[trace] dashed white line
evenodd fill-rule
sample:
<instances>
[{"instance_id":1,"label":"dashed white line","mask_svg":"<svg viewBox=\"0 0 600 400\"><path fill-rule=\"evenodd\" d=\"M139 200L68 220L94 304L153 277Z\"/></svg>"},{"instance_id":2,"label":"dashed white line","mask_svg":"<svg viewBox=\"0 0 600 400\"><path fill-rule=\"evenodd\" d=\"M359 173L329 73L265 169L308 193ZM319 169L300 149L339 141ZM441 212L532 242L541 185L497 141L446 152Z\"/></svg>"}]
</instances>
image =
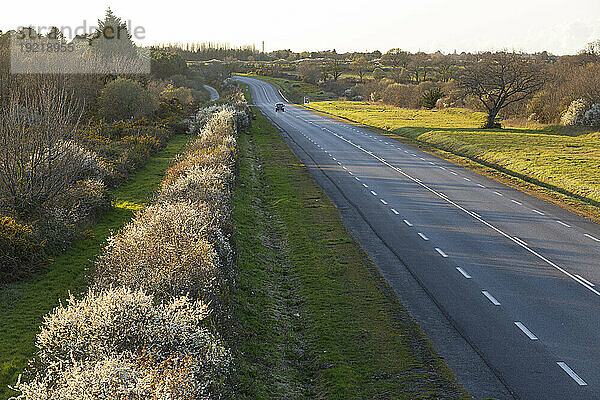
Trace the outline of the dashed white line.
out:
<instances>
[{"instance_id":1,"label":"dashed white line","mask_svg":"<svg viewBox=\"0 0 600 400\"><path fill-rule=\"evenodd\" d=\"M407 226L412 227L413 225L412 223L405 219L403 221Z\"/></svg>"},{"instance_id":2,"label":"dashed white line","mask_svg":"<svg viewBox=\"0 0 600 400\"><path fill-rule=\"evenodd\" d=\"M447 258L448 258L448 256L444 251L439 248L436 247L435 249L442 257Z\"/></svg>"},{"instance_id":3,"label":"dashed white line","mask_svg":"<svg viewBox=\"0 0 600 400\"><path fill-rule=\"evenodd\" d=\"M502 193L495 191L493 193L499 196L504 196Z\"/></svg>"},{"instance_id":4,"label":"dashed white line","mask_svg":"<svg viewBox=\"0 0 600 400\"><path fill-rule=\"evenodd\" d=\"M518 205L522 205L522 203L516 200L512 199L511 198L511 202L512 202Z\"/></svg>"},{"instance_id":5,"label":"dashed white line","mask_svg":"<svg viewBox=\"0 0 600 400\"><path fill-rule=\"evenodd\" d=\"M487 291L482 291L482 293L493 305L498 306L501 304L498 300Z\"/></svg>"},{"instance_id":6,"label":"dashed white line","mask_svg":"<svg viewBox=\"0 0 600 400\"><path fill-rule=\"evenodd\" d=\"M559 220L556 220L556 222L563 226L568 227L566 228L571 228L571 226L570 225Z\"/></svg>"},{"instance_id":7,"label":"dashed white line","mask_svg":"<svg viewBox=\"0 0 600 400\"><path fill-rule=\"evenodd\" d=\"M542 216L546 214L538 210L534 209L532 209L532 213L533 212L539 215L543 215Z\"/></svg>"},{"instance_id":8,"label":"dashed white line","mask_svg":"<svg viewBox=\"0 0 600 400\"><path fill-rule=\"evenodd\" d=\"M450 173L456 176L458 175L456 172L452 171L450 171Z\"/></svg>"},{"instance_id":9,"label":"dashed white line","mask_svg":"<svg viewBox=\"0 0 600 400\"><path fill-rule=\"evenodd\" d=\"M466 181L471 181L469 178L465 177L462 178Z\"/></svg>"},{"instance_id":10,"label":"dashed white line","mask_svg":"<svg viewBox=\"0 0 600 400\"><path fill-rule=\"evenodd\" d=\"M586 233L586 234L583 235L597 242L600 242L600 239L597 238L591 235Z\"/></svg>"},{"instance_id":11,"label":"dashed white line","mask_svg":"<svg viewBox=\"0 0 600 400\"><path fill-rule=\"evenodd\" d=\"M562 362L557 362L558 365L580 386L587 386L587 383L572 370L566 363Z\"/></svg>"},{"instance_id":12,"label":"dashed white line","mask_svg":"<svg viewBox=\"0 0 600 400\"><path fill-rule=\"evenodd\" d=\"M463 212L473 217L486 226L503 236L513 241L527 251L538 258L562 273L577 282L596 295L600 297L600 291L588 285L560 266L536 251L527 246L525 246L516 241L507 233L482 218L478 217L468 210L450 199L439 196L438 192L425 184L421 183L417 178L412 177L393 165L389 163L382 161L381 158L371 154L372 157L383 163L390 168L398 172L409 179L419 183L422 187L435 195L446 200L447 202ZM522 204L514 200L512 201L518 204Z\"/></svg>"},{"instance_id":13,"label":"dashed white line","mask_svg":"<svg viewBox=\"0 0 600 400\"><path fill-rule=\"evenodd\" d=\"M380 199L381 202L385 205L389 204L383 199Z\"/></svg>"},{"instance_id":14,"label":"dashed white line","mask_svg":"<svg viewBox=\"0 0 600 400\"><path fill-rule=\"evenodd\" d=\"M391 210L394 214L399 215L399 213L393 208L391 208Z\"/></svg>"},{"instance_id":15,"label":"dashed white line","mask_svg":"<svg viewBox=\"0 0 600 400\"><path fill-rule=\"evenodd\" d=\"M427 241L430 239L427 236L420 232L418 232L418 234L423 240Z\"/></svg>"},{"instance_id":16,"label":"dashed white line","mask_svg":"<svg viewBox=\"0 0 600 400\"><path fill-rule=\"evenodd\" d=\"M372 191L370 191L372 195L377 196L377 193L376 192L371 190Z\"/></svg>"},{"instance_id":17,"label":"dashed white line","mask_svg":"<svg viewBox=\"0 0 600 400\"><path fill-rule=\"evenodd\" d=\"M360 178L356 177L354 178L358 181L360 181Z\"/></svg>"},{"instance_id":18,"label":"dashed white line","mask_svg":"<svg viewBox=\"0 0 600 400\"><path fill-rule=\"evenodd\" d=\"M487 187L481 184L477 184L477 186L481 187L479 188L484 188L484 189Z\"/></svg>"},{"instance_id":19,"label":"dashed white line","mask_svg":"<svg viewBox=\"0 0 600 400\"><path fill-rule=\"evenodd\" d=\"M523 323L519 321L515 321L514 324L527 336L532 340L538 340L538 337L533 334Z\"/></svg>"},{"instance_id":20,"label":"dashed white line","mask_svg":"<svg viewBox=\"0 0 600 400\"><path fill-rule=\"evenodd\" d=\"M461 273L466 279L471 279L471 276L465 271L460 267L456 267L456 268L460 274Z\"/></svg>"}]
</instances>

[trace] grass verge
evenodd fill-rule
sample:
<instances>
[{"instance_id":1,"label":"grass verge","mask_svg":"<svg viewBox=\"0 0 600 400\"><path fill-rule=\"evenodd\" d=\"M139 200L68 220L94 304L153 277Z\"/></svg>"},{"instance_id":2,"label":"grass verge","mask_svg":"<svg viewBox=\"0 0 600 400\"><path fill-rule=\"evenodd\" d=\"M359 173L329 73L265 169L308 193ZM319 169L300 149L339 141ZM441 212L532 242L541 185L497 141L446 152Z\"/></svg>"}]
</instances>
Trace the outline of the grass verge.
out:
<instances>
[{"instance_id":1,"label":"grass verge","mask_svg":"<svg viewBox=\"0 0 600 400\"><path fill-rule=\"evenodd\" d=\"M175 135L167 144L165 148L150 158L144 166L134 173L118 188L111 192L114 202L114 209L106 214L83 238L52 260L46 271L29 280L0 287L0 398L5 399L16 393L8 389L8 385L13 384L35 351L35 337L44 315L68 297L68 293L81 293L87 289L89 272L93 266L93 262L111 232L117 230L130 220L135 210L143 208L151 199L154 192L162 180L165 172L174 156L183 151L191 135Z\"/></svg>"},{"instance_id":2,"label":"grass verge","mask_svg":"<svg viewBox=\"0 0 600 400\"><path fill-rule=\"evenodd\" d=\"M488 130L480 129L483 114L462 109L428 110L415 110L357 102L322 102L309 105L313 110L361 124L379 133L437 155L486 176L576 213L596 222L600 222L600 191L597 186L600 181L600 134L579 129L539 126L527 128L507 128L500 130Z\"/></svg>"},{"instance_id":3,"label":"grass verge","mask_svg":"<svg viewBox=\"0 0 600 400\"><path fill-rule=\"evenodd\" d=\"M456 382L453 374L397 299L364 252L345 230L337 210L271 124L258 112L250 134L239 136L240 168L234 198L235 235L238 257L238 287L234 308L235 328L232 343L236 356L236 398L245 399L408 399L471 398Z\"/></svg>"}]
</instances>

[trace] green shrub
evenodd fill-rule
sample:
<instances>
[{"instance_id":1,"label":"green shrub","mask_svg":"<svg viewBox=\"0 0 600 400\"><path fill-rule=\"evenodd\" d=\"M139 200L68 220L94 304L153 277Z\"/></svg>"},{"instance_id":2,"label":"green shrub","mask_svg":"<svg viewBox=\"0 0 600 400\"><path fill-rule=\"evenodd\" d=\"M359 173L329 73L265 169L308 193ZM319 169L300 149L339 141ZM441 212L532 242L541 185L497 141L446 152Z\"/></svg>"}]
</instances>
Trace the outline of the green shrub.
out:
<instances>
[{"instance_id":1,"label":"green shrub","mask_svg":"<svg viewBox=\"0 0 600 400\"><path fill-rule=\"evenodd\" d=\"M192 103L194 99L191 92L190 88L182 87L174 88L173 86L169 85L166 89L162 91L160 95L161 99L168 101L175 100L180 104L184 106L188 106Z\"/></svg>"},{"instance_id":2,"label":"green shrub","mask_svg":"<svg viewBox=\"0 0 600 400\"><path fill-rule=\"evenodd\" d=\"M40 242L34 233L32 227L18 222L12 218L4 216L0 216L0 282L6 283L29 275L33 272L41 267L45 259L44 254L44 243Z\"/></svg>"},{"instance_id":3,"label":"green shrub","mask_svg":"<svg viewBox=\"0 0 600 400\"><path fill-rule=\"evenodd\" d=\"M422 97L423 106L427 109L432 109L436 107L437 101L444 97L444 94L439 86L434 88L424 91Z\"/></svg>"},{"instance_id":4,"label":"green shrub","mask_svg":"<svg viewBox=\"0 0 600 400\"><path fill-rule=\"evenodd\" d=\"M138 82L128 79L119 78L108 83L102 90L98 100L100 117L110 122L120 120L137 119L151 115L157 108L157 100L153 98L147 90Z\"/></svg>"}]
</instances>

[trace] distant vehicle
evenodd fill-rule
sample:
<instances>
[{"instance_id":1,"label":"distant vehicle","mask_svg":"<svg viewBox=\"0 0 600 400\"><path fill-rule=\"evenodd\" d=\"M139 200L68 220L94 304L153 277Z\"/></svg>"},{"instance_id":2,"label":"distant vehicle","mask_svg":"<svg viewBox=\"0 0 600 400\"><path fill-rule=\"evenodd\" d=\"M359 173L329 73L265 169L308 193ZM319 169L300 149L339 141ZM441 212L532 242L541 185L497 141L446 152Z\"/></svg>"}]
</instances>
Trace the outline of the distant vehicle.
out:
<instances>
[{"instance_id":1,"label":"distant vehicle","mask_svg":"<svg viewBox=\"0 0 600 400\"><path fill-rule=\"evenodd\" d=\"M277 103L275 106L275 110L276 112L280 111L284 112L284 104L282 103Z\"/></svg>"}]
</instances>

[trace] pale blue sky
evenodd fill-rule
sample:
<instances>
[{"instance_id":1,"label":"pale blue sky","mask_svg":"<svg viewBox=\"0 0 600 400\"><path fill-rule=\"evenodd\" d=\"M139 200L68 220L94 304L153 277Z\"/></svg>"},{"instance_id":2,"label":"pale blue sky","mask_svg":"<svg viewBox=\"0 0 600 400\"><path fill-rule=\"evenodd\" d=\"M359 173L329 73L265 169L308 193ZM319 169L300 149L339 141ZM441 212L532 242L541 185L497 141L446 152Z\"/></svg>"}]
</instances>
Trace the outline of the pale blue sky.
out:
<instances>
[{"instance_id":1,"label":"pale blue sky","mask_svg":"<svg viewBox=\"0 0 600 400\"><path fill-rule=\"evenodd\" d=\"M267 50L290 48L297 51L335 48L338 52L352 50L380 50L384 52L393 46L412 51L466 51L510 49L529 52L547 50L556 54L572 54L583 48L586 43L600 39L600 0L497 0L409 1L355 0L341 1L313 0L291 1L287 0L201 1L194 2L175 0L158 2L133 0L115 2L103 1L85 2L70 0L54 3L33 0L21 7L17 1L4 4L0 20L0 29L5 31L25 24L37 26L53 25L78 27L86 20L88 25L95 23L109 4L117 15L132 21L134 26L143 26L146 31L145 44L173 41L219 41L233 44L260 44L263 39Z\"/></svg>"}]
</instances>

